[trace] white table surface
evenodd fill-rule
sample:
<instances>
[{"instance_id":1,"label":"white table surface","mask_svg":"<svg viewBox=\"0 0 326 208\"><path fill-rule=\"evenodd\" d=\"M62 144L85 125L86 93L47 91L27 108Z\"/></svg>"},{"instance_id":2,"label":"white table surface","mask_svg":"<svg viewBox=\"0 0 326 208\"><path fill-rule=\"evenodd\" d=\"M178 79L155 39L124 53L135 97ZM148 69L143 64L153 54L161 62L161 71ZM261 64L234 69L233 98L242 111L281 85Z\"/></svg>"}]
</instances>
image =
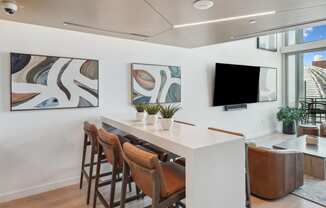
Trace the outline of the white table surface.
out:
<instances>
[{"instance_id":1,"label":"white table surface","mask_svg":"<svg viewBox=\"0 0 326 208\"><path fill-rule=\"evenodd\" d=\"M187 208L214 208L218 207L239 208L245 206L245 155L244 138L232 135L209 130L202 127L196 127L183 124L174 123L173 127L168 131L161 129L159 124L148 126L143 122L136 121L132 115L122 115L113 114L101 116L101 121L106 124L121 130L174 153L186 158L186 204Z\"/></svg>"}]
</instances>

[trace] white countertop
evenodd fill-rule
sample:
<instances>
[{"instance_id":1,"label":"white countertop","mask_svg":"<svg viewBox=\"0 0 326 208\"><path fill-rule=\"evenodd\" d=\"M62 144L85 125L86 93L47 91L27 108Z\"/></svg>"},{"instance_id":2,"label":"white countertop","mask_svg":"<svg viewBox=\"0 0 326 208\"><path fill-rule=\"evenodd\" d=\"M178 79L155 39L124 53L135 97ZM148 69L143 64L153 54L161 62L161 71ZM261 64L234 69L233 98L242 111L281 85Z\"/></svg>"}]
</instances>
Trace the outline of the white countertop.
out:
<instances>
[{"instance_id":1,"label":"white countertop","mask_svg":"<svg viewBox=\"0 0 326 208\"><path fill-rule=\"evenodd\" d=\"M145 133L153 137L158 138L163 138L172 142L183 146L192 149L196 149L209 146L220 144L237 140L242 140L245 138L237 136L219 132L213 131L206 128L194 126L185 125L185 124L174 123L172 128L169 130L164 130L160 127L159 122L153 126L145 125L145 122L136 121L133 116L127 115L109 115L102 116L102 121L109 123L107 124L119 125L119 128L123 130L127 127L129 131L135 131L135 137ZM146 140L146 136L143 138Z\"/></svg>"},{"instance_id":2,"label":"white countertop","mask_svg":"<svg viewBox=\"0 0 326 208\"><path fill-rule=\"evenodd\" d=\"M143 122L135 121L135 114L126 115L108 114L100 118L102 122L122 131L128 134L131 134L137 137L183 157L186 159L186 204L187 208L198 208L202 207L211 208L220 207L237 208L245 206L245 151L244 138L237 136L215 131L209 130L207 128L175 123L170 130L162 130L158 122L155 126L148 126Z\"/></svg>"}]
</instances>

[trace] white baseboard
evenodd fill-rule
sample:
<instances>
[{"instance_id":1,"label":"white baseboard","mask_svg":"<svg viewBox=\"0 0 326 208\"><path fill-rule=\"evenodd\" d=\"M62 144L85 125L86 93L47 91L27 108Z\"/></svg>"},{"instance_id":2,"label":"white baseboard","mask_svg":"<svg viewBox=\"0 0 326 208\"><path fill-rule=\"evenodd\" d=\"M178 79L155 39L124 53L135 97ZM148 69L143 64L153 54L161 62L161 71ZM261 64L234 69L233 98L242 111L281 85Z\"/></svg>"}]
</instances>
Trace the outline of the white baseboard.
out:
<instances>
[{"instance_id":1,"label":"white baseboard","mask_svg":"<svg viewBox=\"0 0 326 208\"><path fill-rule=\"evenodd\" d=\"M79 176L77 177L73 177L57 181L40 185L30 187L14 191L6 193L1 193L0 196L0 203L9 201L34 195L37 194L49 191L67 186L71 185L76 184L79 182Z\"/></svg>"}]
</instances>

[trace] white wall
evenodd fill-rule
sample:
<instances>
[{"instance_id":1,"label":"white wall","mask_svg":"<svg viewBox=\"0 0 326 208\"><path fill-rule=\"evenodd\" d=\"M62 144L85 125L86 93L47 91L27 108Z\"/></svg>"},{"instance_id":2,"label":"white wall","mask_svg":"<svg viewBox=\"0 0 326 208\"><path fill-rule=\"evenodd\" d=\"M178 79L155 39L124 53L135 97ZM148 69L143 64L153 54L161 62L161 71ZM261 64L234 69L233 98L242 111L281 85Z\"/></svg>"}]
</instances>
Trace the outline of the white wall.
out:
<instances>
[{"instance_id":1,"label":"white wall","mask_svg":"<svg viewBox=\"0 0 326 208\"><path fill-rule=\"evenodd\" d=\"M133 111L129 104L129 64L133 62L178 65L182 66L182 102L183 110L178 114L178 118L204 126L220 127L243 132L250 137L269 133L275 130L275 112L281 102L251 104L243 111L224 112L221 107L211 107L214 75L214 66L216 62L269 66L280 68L281 64L281 58L278 54L255 49L255 39L250 39L194 49L186 49L107 37L82 33L4 21L0 21L0 168L0 201L6 200L47 190L71 183L76 183L79 176L82 142L82 121L95 119L104 112L128 112ZM56 110L41 111L9 112L9 52L13 52L100 59L100 108L90 109Z\"/></svg>"}]
</instances>

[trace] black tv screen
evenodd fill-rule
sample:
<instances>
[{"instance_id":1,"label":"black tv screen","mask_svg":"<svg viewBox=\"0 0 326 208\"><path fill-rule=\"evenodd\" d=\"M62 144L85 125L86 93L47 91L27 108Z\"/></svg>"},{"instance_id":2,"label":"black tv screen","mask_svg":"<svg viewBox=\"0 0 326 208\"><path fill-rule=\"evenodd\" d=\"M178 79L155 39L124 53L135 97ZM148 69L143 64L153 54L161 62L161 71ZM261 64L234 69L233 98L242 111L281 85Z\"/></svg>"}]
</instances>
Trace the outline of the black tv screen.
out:
<instances>
[{"instance_id":1,"label":"black tv screen","mask_svg":"<svg viewBox=\"0 0 326 208\"><path fill-rule=\"evenodd\" d=\"M218 63L216 64L215 79L215 84L213 106L222 106L235 104L239 104L254 103L258 102L259 96L259 81L260 67L255 66L235 65Z\"/></svg>"}]
</instances>

